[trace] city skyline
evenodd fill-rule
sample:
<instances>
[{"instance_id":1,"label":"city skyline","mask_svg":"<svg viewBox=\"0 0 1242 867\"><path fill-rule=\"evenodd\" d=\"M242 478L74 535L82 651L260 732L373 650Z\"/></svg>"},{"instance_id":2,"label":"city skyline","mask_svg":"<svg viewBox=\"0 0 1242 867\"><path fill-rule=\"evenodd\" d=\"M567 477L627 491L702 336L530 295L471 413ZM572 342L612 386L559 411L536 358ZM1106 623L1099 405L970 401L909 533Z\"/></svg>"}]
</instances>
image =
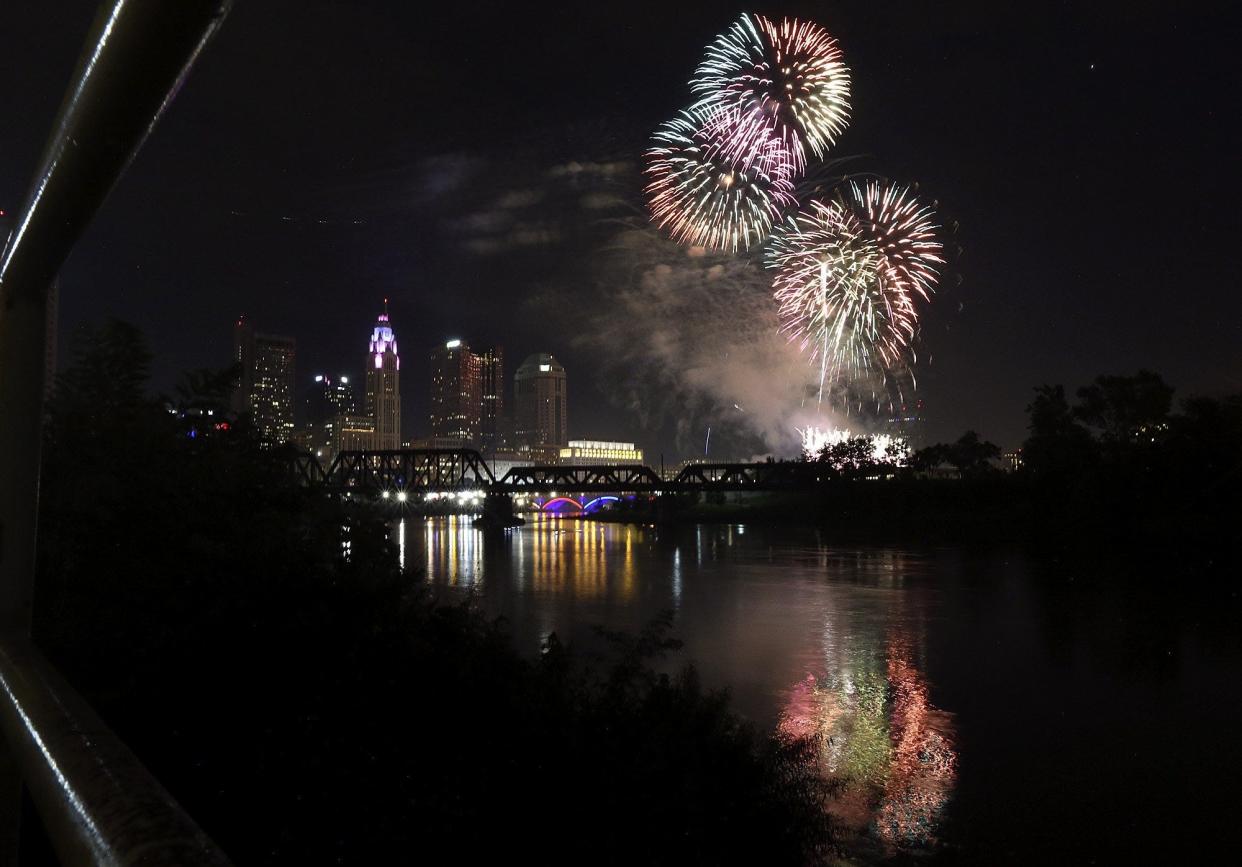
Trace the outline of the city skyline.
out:
<instances>
[{"instance_id":1,"label":"city skyline","mask_svg":"<svg viewBox=\"0 0 1242 867\"><path fill-rule=\"evenodd\" d=\"M684 101L688 63L740 11L702 4L674 22L660 9L638 7L619 29L606 11L543 18L533 34L521 16L503 11L471 24L472 45L481 55L523 60L523 75L502 82L469 63L461 70L467 90L490 93L496 105L517 106L534 93L536 114L511 107L477 116L466 106L445 105L434 137L413 108L451 85L442 70L457 68L436 36L465 25L464 9L428 19L412 9L372 10L358 20L342 20L329 4L274 5L240 7L133 171L117 190L61 275L60 344L79 326L114 314L138 324L154 341L157 387L169 392L181 370L219 365L219 325L240 310L299 339L303 370L354 369L352 337L371 317L351 299L390 297L406 343L419 352L460 333L479 345L503 344L514 360L548 348L580 375L575 393L580 418L598 420L601 435L642 441L649 452L696 453L711 423L714 441L733 452L754 441L730 436L732 401L679 401L699 413L683 426L665 408L614 397L621 372L605 363L618 350L581 311L610 312L617 286L601 261L611 220L642 216L639 156L656 126ZM1231 80L1225 52L1203 49L1224 33L1212 10L1181 21L1156 8L1072 9L1057 17L966 3L945 11L901 3L880 20L865 4L844 2L831 15L863 105L835 149L859 167L919 185L919 196L935 203L953 255L921 331L917 377L927 441L947 441L969 427L1009 448L1025 436L1024 407L1037 384L1061 382L1072 390L1100 372L1162 371L1182 394L1228 392L1242 376L1234 336L1240 303L1212 257L1177 257L1173 251L1226 245L1234 179L1213 169L1225 140L1217 92ZM0 64L70 68L94 4L70 1L52 15L36 5L12 4L0 33ZM17 72L0 78L6 104L31 122L1 129L0 210L16 210L64 82L51 75L27 87ZM346 47L376 44L356 66L326 74L296 51L269 64L262 45L322 45L336 38ZM1166 220L1155 189L1198 204L1186 219ZM259 103L268 107L244 139L228 138ZM515 54L514 32L539 40L539 58ZM791 2L775 13L816 17L813 7ZM984 9L992 25L985 40L972 25ZM426 415L415 396L406 422ZM296 39L273 38L292 26Z\"/></svg>"},{"instance_id":2,"label":"city skyline","mask_svg":"<svg viewBox=\"0 0 1242 867\"><path fill-rule=\"evenodd\" d=\"M446 445L454 443L489 454L502 453L511 457L534 448L542 460L552 460L570 441L565 368L548 352L532 353L512 372L505 369L503 345L492 345L475 352L467 341L457 337L436 345L429 354L424 376L410 377L407 364L406 390L401 388L396 324L391 319L386 308L375 321L359 379L346 364L338 366L335 378L329 373L298 373L298 344L295 337L258 332L244 315L233 326L233 360L240 376L230 406L235 413L249 412L262 437L272 443L290 441L325 460L344 449L395 449L423 443ZM429 411L411 425L403 409L412 393ZM360 399L353 384L360 381L365 385ZM273 384L273 369L279 367L279 386Z\"/></svg>"}]
</instances>

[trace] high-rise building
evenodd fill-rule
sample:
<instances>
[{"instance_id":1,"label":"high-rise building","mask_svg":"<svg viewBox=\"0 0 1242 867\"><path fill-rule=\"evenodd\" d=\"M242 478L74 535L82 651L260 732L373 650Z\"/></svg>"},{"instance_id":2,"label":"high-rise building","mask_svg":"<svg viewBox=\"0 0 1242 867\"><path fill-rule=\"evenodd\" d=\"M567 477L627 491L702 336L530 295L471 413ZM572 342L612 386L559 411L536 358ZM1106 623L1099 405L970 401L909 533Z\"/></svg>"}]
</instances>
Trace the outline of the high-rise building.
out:
<instances>
[{"instance_id":1,"label":"high-rise building","mask_svg":"<svg viewBox=\"0 0 1242 867\"><path fill-rule=\"evenodd\" d=\"M305 419L307 424L313 426L325 422L338 415L357 413L357 409L353 384L347 375L334 378L320 374L315 376L304 397Z\"/></svg>"},{"instance_id":2,"label":"high-rise building","mask_svg":"<svg viewBox=\"0 0 1242 867\"><path fill-rule=\"evenodd\" d=\"M234 359L241 367L240 385L234 394L233 407L237 412L250 412L255 430L264 441L273 444L289 443L294 437L294 399L296 356L296 341L291 337L256 332L251 324L240 317L234 328Z\"/></svg>"},{"instance_id":3,"label":"high-rise building","mask_svg":"<svg viewBox=\"0 0 1242 867\"><path fill-rule=\"evenodd\" d=\"M326 466L335 458L346 418L357 414L357 409L353 385L348 376L343 375L335 379L326 375L318 374L304 394L304 427L301 432L302 446L313 454ZM370 448L369 440L361 447Z\"/></svg>"},{"instance_id":4,"label":"high-rise building","mask_svg":"<svg viewBox=\"0 0 1242 867\"><path fill-rule=\"evenodd\" d=\"M465 445L478 445L480 435L482 404L480 357L471 352L468 345L460 339L453 339L438 347L431 353L431 370L432 374L430 418L432 439L453 441Z\"/></svg>"},{"instance_id":5,"label":"high-rise building","mask_svg":"<svg viewBox=\"0 0 1242 867\"><path fill-rule=\"evenodd\" d=\"M547 446L564 446L568 443L566 374L562 365L549 353L537 353L527 357L514 375L515 435L518 445L530 447Z\"/></svg>"},{"instance_id":6,"label":"high-rise building","mask_svg":"<svg viewBox=\"0 0 1242 867\"><path fill-rule=\"evenodd\" d=\"M476 354L480 371L480 390L481 398L479 446L487 454L507 446L504 428L504 394L507 389L507 382L504 375L503 347L498 345Z\"/></svg>"},{"instance_id":7,"label":"high-rise building","mask_svg":"<svg viewBox=\"0 0 1242 867\"><path fill-rule=\"evenodd\" d=\"M923 401L919 399L910 405L893 406L884 429L890 436L902 438L910 449L918 449L924 445Z\"/></svg>"},{"instance_id":8,"label":"high-rise building","mask_svg":"<svg viewBox=\"0 0 1242 867\"><path fill-rule=\"evenodd\" d=\"M379 450L393 450L401 448L400 431L401 416L399 379L400 363L395 335L390 323L385 298L385 310L379 317L370 340L366 370L366 415L374 419L374 435L371 448Z\"/></svg>"}]
</instances>

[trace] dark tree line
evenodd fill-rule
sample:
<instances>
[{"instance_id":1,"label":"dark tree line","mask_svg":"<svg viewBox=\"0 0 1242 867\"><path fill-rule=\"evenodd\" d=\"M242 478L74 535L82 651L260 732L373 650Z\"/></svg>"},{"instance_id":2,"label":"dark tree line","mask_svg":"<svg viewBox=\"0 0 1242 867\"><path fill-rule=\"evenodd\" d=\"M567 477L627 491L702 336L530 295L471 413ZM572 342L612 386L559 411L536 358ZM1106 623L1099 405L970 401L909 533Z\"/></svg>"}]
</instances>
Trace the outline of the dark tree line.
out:
<instances>
[{"instance_id":1,"label":"dark tree line","mask_svg":"<svg viewBox=\"0 0 1242 867\"><path fill-rule=\"evenodd\" d=\"M955 443L924 448L914 455L910 468L916 472L947 463L955 467L963 479L994 477L1012 489L1011 499L1030 505L1029 521L1052 523L1067 531L1079 526L1085 533L1106 529L1150 534L1152 540L1211 536L1236 519L1242 499L1242 395L1215 397L1194 396L1175 402L1175 390L1156 373L1142 369L1134 375L1101 375L1069 396L1062 385L1038 386L1027 409L1029 435L1022 446L1018 471L1000 476L997 447L968 432Z\"/></svg>"}]
</instances>

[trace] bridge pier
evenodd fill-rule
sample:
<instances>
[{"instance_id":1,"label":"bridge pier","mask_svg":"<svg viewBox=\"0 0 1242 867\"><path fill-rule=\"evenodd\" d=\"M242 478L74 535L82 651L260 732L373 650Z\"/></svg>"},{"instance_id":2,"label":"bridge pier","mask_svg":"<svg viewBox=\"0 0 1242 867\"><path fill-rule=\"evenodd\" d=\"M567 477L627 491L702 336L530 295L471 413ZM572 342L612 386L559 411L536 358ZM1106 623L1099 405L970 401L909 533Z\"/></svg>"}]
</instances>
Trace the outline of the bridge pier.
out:
<instances>
[{"instance_id":1,"label":"bridge pier","mask_svg":"<svg viewBox=\"0 0 1242 867\"><path fill-rule=\"evenodd\" d=\"M520 526L526 522L515 514L512 495L500 493L489 493L484 497L482 515L474 521L474 526L483 529L499 529Z\"/></svg>"},{"instance_id":2,"label":"bridge pier","mask_svg":"<svg viewBox=\"0 0 1242 867\"><path fill-rule=\"evenodd\" d=\"M675 521L677 515L681 510L684 498L677 494L669 493L664 493L656 497L653 506L653 518L656 523L670 523Z\"/></svg>"}]
</instances>

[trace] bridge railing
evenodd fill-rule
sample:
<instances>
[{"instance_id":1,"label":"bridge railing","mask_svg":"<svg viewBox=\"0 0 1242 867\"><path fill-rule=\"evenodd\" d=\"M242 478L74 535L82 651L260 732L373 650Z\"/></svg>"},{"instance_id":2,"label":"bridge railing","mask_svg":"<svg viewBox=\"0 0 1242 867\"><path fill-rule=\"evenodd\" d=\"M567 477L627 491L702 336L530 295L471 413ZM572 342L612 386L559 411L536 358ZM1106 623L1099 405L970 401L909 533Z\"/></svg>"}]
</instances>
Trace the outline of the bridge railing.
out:
<instances>
[{"instance_id":1,"label":"bridge railing","mask_svg":"<svg viewBox=\"0 0 1242 867\"><path fill-rule=\"evenodd\" d=\"M190 68L227 13L231 0L108 0L99 9L25 203L0 258L0 724L4 742L0 754L0 865L18 864L23 786L27 789L60 862L67 865L228 865L228 860L30 642L42 434L47 292L72 248L177 91Z\"/></svg>"}]
</instances>

